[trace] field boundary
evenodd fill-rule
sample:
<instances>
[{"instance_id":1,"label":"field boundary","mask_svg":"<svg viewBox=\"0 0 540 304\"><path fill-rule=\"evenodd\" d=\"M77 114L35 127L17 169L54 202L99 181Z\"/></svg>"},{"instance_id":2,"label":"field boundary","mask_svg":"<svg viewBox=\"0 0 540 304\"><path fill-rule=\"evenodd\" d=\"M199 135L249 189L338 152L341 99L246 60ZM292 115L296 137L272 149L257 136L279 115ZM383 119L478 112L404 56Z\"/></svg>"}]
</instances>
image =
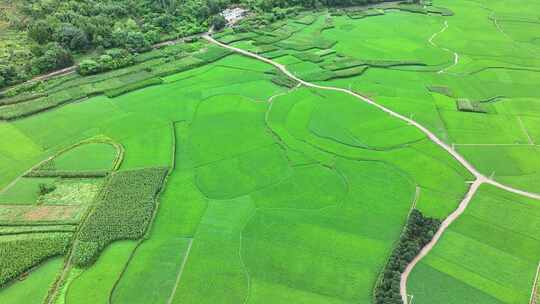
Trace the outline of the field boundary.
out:
<instances>
[{"instance_id":1,"label":"field boundary","mask_svg":"<svg viewBox=\"0 0 540 304\"><path fill-rule=\"evenodd\" d=\"M167 304L171 304L173 300L177 290L182 275L189 256L192 247L193 239L194 238L189 238L189 243L187 248L181 265L176 278L175 284L172 291L170 296L167 302Z\"/></svg>"},{"instance_id":2,"label":"field boundary","mask_svg":"<svg viewBox=\"0 0 540 304\"><path fill-rule=\"evenodd\" d=\"M465 196L459 204L457 209L453 212L442 222L440 227L433 238L407 266L401 277L400 286L400 292L404 304L408 304L407 291L406 292L407 280L411 271L422 258L428 254L438 241L450 224L454 221L464 212L472 198L480 186L485 183L507 191L533 199L540 200L540 194L521 190L505 185L485 176L481 173L459 153L418 122L394 111L378 103L369 97L347 89L336 87L319 85L302 80L289 71L286 66L269 59L245 50L221 43L207 34L202 37L210 42L238 53L270 64L277 68L287 76L305 86L308 87L341 92L351 95L375 107L391 116L399 119L418 129L427 136L429 140L441 147L471 173L475 178Z\"/></svg>"}]
</instances>

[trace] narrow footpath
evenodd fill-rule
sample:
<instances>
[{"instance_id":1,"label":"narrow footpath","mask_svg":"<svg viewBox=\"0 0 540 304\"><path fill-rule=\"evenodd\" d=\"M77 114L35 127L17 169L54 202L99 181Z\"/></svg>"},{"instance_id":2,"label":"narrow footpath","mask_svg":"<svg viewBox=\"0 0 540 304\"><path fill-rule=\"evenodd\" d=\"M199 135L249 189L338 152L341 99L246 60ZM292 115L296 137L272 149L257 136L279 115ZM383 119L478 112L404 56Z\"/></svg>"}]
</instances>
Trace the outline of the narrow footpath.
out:
<instances>
[{"instance_id":1,"label":"narrow footpath","mask_svg":"<svg viewBox=\"0 0 540 304\"><path fill-rule=\"evenodd\" d=\"M458 206L458 208L445 219L436 233L433 238L409 264L402 275L400 283L400 293L404 303L408 304L407 293L407 280L412 270L418 262L430 252L436 244L442 235L450 225L454 221L463 213L476 192L482 184L486 183L507 191L530 198L540 200L540 194L521 190L502 184L487 177L482 174L459 153L418 122L410 118L406 117L383 106L368 97L347 89L337 87L325 86L319 85L302 80L289 71L285 66L270 59L261 56L257 54L222 43L216 40L206 33L202 37L208 41L235 52L267 63L275 67L290 78L307 87L342 92L353 96L364 102L369 104L394 117L406 122L410 125L414 126L427 136L427 138L445 150L475 177L467 193Z\"/></svg>"}]
</instances>

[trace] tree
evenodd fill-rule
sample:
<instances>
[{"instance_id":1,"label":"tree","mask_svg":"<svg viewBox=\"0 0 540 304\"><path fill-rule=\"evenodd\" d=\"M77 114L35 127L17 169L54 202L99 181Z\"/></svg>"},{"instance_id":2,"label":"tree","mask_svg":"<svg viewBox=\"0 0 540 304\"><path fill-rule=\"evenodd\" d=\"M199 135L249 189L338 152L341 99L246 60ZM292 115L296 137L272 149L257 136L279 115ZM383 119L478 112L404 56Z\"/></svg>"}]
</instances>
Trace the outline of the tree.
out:
<instances>
[{"instance_id":1,"label":"tree","mask_svg":"<svg viewBox=\"0 0 540 304\"><path fill-rule=\"evenodd\" d=\"M89 45L87 34L79 28L76 27L69 23L67 24L63 24L56 33L56 41L60 43L63 46L68 48L72 50L81 50L86 49Z\"/></svg>"},{"instance_id":2,"label":"tree","mask_svg":"<svg viewBox=\"0 0 540 304\"><path fill-rule=\"evenodd\" d=\"M145 36L140 32L137 32L131 31L127 33L127 37L125 46L128 50L133 51L144 51L149 49L151 44L147 41Z\"/></svg>"},{"instance_id":3,"label":"tree","mask_svg":"<svg viewBox=\"0 0 540 304\"><path fill-rule=\"evenodd\" d=\"M30 25L28 28L28 36L40 44L43 44L48 42L51 41L54 33L54 30L49 23L44 20L38 20Z\"/></svg>"},{"instance_id":4,"label":"tree","mask_svg":"<svg viewBox=\"0 0 540 304\"><path fill-rule=\"evenodd\" d=\"M95 61L90 59L85 59L80 62L78 66L78 70L79 74L84 75L89 75L94 74L99 72L100 68L99 64Z\"/></svg>"},{"instance_id":5,"label":"tree","mask_svg":"<svg viewBox=\"0 0 540 304\"><path fill-rule=\"evenodd\" d=\"M31 65L33 69L34 74L37 74L50 71L67 67L73 65L73 59L71 53L67 50L57 43L50 43L46 45L43 55L39 57L32 60Z\"/></svg>"},{"instance_id":6,"label":"tree","mask_svg":"<svg viewBox=\"0 0 540 304\"><path fill-rule=\"evenodd\" d=\"M220 30L225 27L225 25L228 23L222 15L214 15L211 20L211 26L212 26L214 30Z\"/></svg>"}]
</instances>

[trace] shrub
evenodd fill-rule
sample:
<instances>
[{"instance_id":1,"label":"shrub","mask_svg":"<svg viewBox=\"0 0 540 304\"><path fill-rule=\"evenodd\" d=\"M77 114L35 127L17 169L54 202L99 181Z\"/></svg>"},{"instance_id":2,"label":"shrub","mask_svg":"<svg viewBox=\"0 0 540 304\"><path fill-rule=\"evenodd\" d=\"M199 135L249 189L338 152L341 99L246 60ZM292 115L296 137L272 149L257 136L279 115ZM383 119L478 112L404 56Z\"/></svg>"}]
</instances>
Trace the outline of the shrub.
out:
<instances>
[{"instance_id":1,"label":"shrub","mask_svg":"<svg viewBox=\"0 0 540 304\"><path fill-rule=\"evenodd\" d=\"M214 30L220 30L224 28L226 26L227 22L223 16L221 15L215 15L211 17L210 23Z\"/></svg>"},{"instance_id":2,"label":"shrub","mask_svg":"<svg viewBox=\"0 0 540 304\"><path fill-rule=\"evenodd\" d=\"M44 183L40 183L39 186L39 195L45 195L52 192L56 189L56 186L52 185L48 185Z\"/></svg>"},{"instance_id":3,"label":"shrub","mask_svg":"<svg viewBox=\"0 0 540 304\"><path fill-rule=\"evenodd\" d=\"M90 75L112 70L118 69L124 67L129 66L135 63L133 55L127 51L122 49L112 49L107 51L103 54L98 57L91 59L86 59L81 61L77 68L78 73L82 75Z\"/></svg>"},{"instance_id":4,"label":"shrub","mask_svg":"<svg viewBox=\"0 0 540 304\"><path fill-rule=\"evenodd\" d=\"M93 263L106 245L116 240L129 239L137 239L142 237L151 221L154 212L156 197L162 185L167 169L163 168L147 168L135 170L118 172L110 176L103 190L96 199L95 208L80 227L79 237L75 244L73 260L74 264L80 266L87 266Z\"/></svg>"}]
</instances>

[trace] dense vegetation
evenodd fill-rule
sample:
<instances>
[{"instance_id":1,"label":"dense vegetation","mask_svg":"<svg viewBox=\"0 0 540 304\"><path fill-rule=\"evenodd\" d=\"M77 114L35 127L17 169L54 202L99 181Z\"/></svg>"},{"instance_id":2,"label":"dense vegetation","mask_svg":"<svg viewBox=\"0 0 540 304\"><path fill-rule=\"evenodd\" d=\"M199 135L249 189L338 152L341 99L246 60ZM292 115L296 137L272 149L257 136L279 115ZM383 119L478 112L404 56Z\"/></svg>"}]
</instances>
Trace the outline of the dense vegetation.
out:
<instances>
[{"instance_id":1,"label":"dense vegetation","mask_svg":"<svg viewBox=\"0 0 540 304\"><path fill-rule=\"evenodd\" d=\"M137 239L143 236L152 217L155 207L155 196L161 188L164 176L167 170L162 168L151 168L128 171L122 171L112 175L97 199L95 210L89 215L81 227L74 248L74 265L85 266L94 262L102 249L112 241L126 239Z\"/></svg>"},{"instance_id":2,"label":"dense vegetation","mask_svg":"<svg viewBox=\"0 0 540 304\"><path fill-rule=\"evenodd\" d=\"M400 282L401 274L405 269L409 262L411 262L424 246L430 241L440 225L440 220L424 216L419 210L413 208L404 231L397 245L394 249L379 281L375 290L375 304L402 304L400 292Z\"/></svg>"},{"instance_id":3,"label":"dense vegetation","mask_svg":"<svg viewBox=\"0 0 540 304\"><path fill-rule=\"evenodd\" d=\"M70 66L74 63L74 57L90 51L97 54L96 58L82 60L78 70L83 74L91 74L127 65L131 62L131 57L122 52L136 53L150 50L152 45L162 41L175 39L203 32L212 26L216 29L222 29L226 24L225 19L217 13L227 6L234 4L242 4L256 13L251 20L258 24L266 24L286 17L301 7L312 8L331 6L358 5L385 1L383 0L290 0L285 1L267 0L260 1L200 0L179 1L123 0L119 1L105 0L78 1L44 0L25 0L20 2L6 1L11 8L10 14L0 14L0 20L8 23L9 27L19 32L24 32L28 38L27 45L22 48L23 51L9 52L0 57L0 88L27 80L33 76ZM121 49L112 53L105 50L112 48ZM247 23L244 28L250 28Z\"/></svg>"},{"instance_id":4,"label":"dense vegetation","mask_svg":"<svg viewBox=\"0 0 540 304\"><path fill-rule=\"evenodd\" d=\"M36 265L47 258L65 253L71 237L71 233L51 233L45 234L35 233L33 234L27 234L3 237L0 241L0 272L0 286L23 273L23 272Z\"/></svg>"}]
</instances>

